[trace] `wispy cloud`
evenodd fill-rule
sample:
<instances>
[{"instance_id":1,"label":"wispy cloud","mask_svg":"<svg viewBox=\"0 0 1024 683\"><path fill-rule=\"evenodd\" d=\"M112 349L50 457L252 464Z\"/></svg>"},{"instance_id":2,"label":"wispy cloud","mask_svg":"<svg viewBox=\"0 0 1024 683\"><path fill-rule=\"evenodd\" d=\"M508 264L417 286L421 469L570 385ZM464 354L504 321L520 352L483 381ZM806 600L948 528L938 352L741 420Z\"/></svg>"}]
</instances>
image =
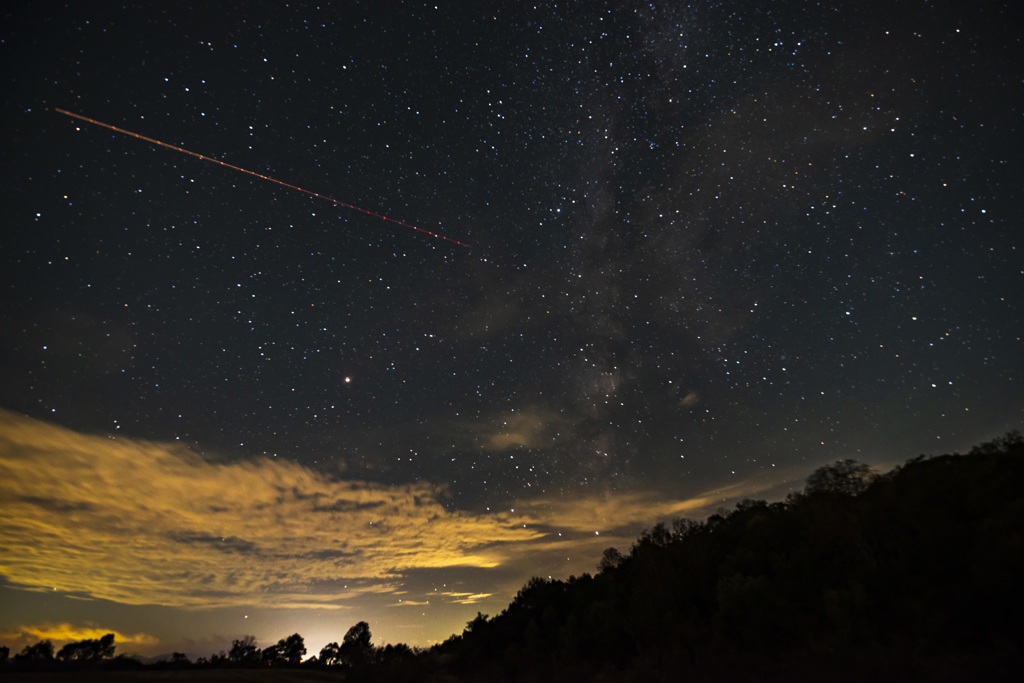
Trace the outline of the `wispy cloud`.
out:
<instances>
[{"instance_id":1,"label":"wispy cloud","mask_svg":"<svg viewBox=\"0 0 1024 683\"><path fill-rule=\"evenodd\" d=\"M496 565L494 544L527 542L541 533L523 527L511 514L479 515L449 511L440 503L441 489L428 483L394 486L339 480L293 463L268 459L214 464L174 445L88 435L7 412L0 412L0 542L6 550L0 572L16 584L83 594L130 604L205 606L243 604L328 606L357 593L386 592L405 569Z\"/></svg>"},{"instance_id":2,"label":"wispy cloud","mask_svg":"<svg viewBox=\"0 0 1024 683\"><path fill-rule=\"evenodd\" d=\"M609 492L597 495L565 495L554 498L545 497L522 500L514 510L529 523L540 525L557 524L557 528L580 533L613 533L619 530L636 528L637 524L650 525L658 521L681 517L702 517L712 512L726 500L756 496L772 487L775 483L759 480L745 480L694 495L680 498L655 489L640 491Z\"/></svg>"},{"instance_id":3,"label":"wispy cloud","mask_svg":"<svg viewBox=\"0 0 1024 683\"><path fill-rule=\"evenodd\" d=\"M445 592L440 595L449 598L453 602L459 604L464 604L468 605L473 604L477 604L482 600L491 596L491 593L477 593L455 592Z\"/></svg>"},{"instance_id":4,"label":"wispy cloud","mask_svg":"<svg viewBox=\"0 0 1024 683\"><path fill-rule=\"evenodd\" d=\"M570 435L572 422L562 414L535 406L529 406L523 409L505 412L492 418L479 434L482 447L486 450L504 450L514 447L537 448L548 446Z\"/></svg>"}]
</instances>

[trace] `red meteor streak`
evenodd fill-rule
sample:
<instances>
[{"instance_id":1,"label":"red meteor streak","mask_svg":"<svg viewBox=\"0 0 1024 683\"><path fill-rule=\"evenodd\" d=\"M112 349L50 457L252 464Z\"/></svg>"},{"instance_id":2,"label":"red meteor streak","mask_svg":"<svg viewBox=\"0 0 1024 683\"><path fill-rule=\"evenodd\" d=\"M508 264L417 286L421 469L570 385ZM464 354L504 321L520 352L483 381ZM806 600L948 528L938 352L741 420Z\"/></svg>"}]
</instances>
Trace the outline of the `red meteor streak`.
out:
<instances>
[{"instance_id":1,"label":"red meteor streak","mask_svg":"<svg viewBox=\"0 0 1024 683\"><path fill-rule=\"evenodd\" d=\"M379 219L393 223L452 243L463 247L470 248L469 244L418 227L360 207L337 200L332 198L276 179L256 172L252 171L176 146L148 137L78 114L59 108L53 108L56 112L133 137L143 140L152 144L176 151L238 171L330 202L336 205L361 212Z\"/></svg>"}]
</instances>

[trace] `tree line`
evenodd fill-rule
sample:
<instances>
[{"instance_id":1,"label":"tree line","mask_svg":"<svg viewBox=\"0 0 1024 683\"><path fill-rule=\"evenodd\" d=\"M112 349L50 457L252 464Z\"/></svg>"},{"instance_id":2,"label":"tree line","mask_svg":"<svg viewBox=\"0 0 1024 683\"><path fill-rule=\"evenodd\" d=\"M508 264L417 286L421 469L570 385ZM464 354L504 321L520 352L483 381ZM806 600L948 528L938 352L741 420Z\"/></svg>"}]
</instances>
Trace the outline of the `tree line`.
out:
<instances>
[{"instance_id":1,"label":"tree line","mask_svg":"<svg viewBox=\"0 0 1024 683\"><path fill-rule=\"evenodd\" d=\"M86 639L68 643L56 651L51 640L43 640L31 645L27 645L11 659L8 646L0 646L0 665L6 665L10 662L15 665L32 666L57 663L67 665L83 665L94 664L113 657L115 649L113 633L108 633L98 639Z\"/></svg>"},{"instance_id":2,"label":"tree line","mask_svg":"<svg viewBox=\"0 0 1024 683\"><path fill-rule=\"evenodd\" d=\"M503 612L492 618L479 613L460 634L432 649L434 670L462 681L642 681L817 680L822 681L1005 680L1017 669L1024 628L1019 617L1024 600L1024 439L1016 431L961 455L919 456L882 475L854 459L838 461L812 472L804 490L776 503L747 499L700 522L682 519L647 530L627 552L606 549L595 574L560 580L532 578Z\"/></svg>"},{"instance_id":3,"label":"tree line","mask_svg":"<svg viewBox=\"0 0 1024 683\"><path fill-rule=\"evenodd\" d=\"M45 670L86 668L131 669L145 668L162 669L208 668L315 667L334 667L361 671L372 666L386 668L398 661L415 657L421 650L401 644L374 647L368 622L360 621L347 631L341 643L332 642L324 646L317 655L306 659L307 650L304 639L300 634L295 633L261 649L255 636L249 635L233 641L230 650L192 660L183 652L173 652L169 659L146 665L123 655L115 657L114 633L109 633L98 639L89 639L68 643L56 652L52 640L43 640L25 647L11 658L8 646L0 646L0 670L8 667L15 670Z\"/></svg>"}]
</instances>

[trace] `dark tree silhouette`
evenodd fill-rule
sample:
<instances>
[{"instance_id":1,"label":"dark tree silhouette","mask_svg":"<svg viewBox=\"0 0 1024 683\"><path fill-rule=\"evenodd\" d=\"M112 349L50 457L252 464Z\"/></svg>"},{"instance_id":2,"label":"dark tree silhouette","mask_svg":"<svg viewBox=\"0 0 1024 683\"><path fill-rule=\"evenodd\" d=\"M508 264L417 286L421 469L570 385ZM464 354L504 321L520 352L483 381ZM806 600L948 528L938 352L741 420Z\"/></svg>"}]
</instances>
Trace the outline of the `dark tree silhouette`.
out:
<instances>
[{"instance_id":1,"label":"dark tree silhouette","mask_svg":"<svg viewBox=\"0 0 1024 683\"><path fill-rule=\"evenodd\" d=\"M84 652L80 649L81 643L78 642L66 643L55 655L55 659L66 663L79 661L84 659Z\"/></svg>"},{"instance_id":2,"label":"dark tree silhouette","mask_svg":"<svg viewBox=\"0 0 1024 683\"><path fill-rule=\"evenodd\" d=\"M345 665L353 667L361 667L371 662L373 657L370 628L367 622L360 621L348 630L340 647L340 658Z\"/></svg>"},{"instance_id":3,"label":"dark tree silhouette","mask_svg":"<svg viewBox=\"0 0 1024 683\"><path fill-rule=\"evenodd\" d=\"M261 655L261 661L271 665L285 662L282 650L283 640L278 643L279 644L270 645L263 649Z\"/></svg>"},{"instance_id":4,"label":"dark tree silhouette","mask_svg":"<svg viewBox=\"0 0 1024 683\"><path fill-rule=\"evenodd\" d=\"M115 637L113 633L107 633L99 639L89 639L65 644L56 655L57 660L67 663L81 663L94 662L113 657L115 649L114 642Z\"/></svg>"},{"instance_id":5,"label":"dark tree silhouette","mask_svg":"<svg viewBox=\"0 0 1024 683\"><path fill-rule=\"evenodd\" d=\"M305 646L303 637L296 633L278 642L278 648L284 661L291 665L299 664L307 651Z\"/></svg>"},{"instance_id":6,"label":"dark tree silhouette","mask_svg":"<svg viewBox=\"0 0 1024 683\"><path fill-rule=\"evenodd\" d=\"M45 640L32 645L25 646L21 652L15 656L16 660L35 663L52 661L54 658L54 647L51 641Z\"/></svg>"},{"instance_id":7,"label":"dark tree silhouette","mask_svg":"<svg viewBox=\"0 0 1024 683\"><path fill-rule=\"evenodd\" d=\"M609 547L603 551L602 558L598 566L599 571L606 572L614 569L617 567L623 562L624 558L617 548L613 547Z\"/></svg>"},{"instance_id":8,"label":"dark tree silhouette","mask_svg":"<svg viewBox=\"0 0 1024 683\"><path fill-rule=\"evenodd\" d=\"M476 617L468 622L464 632L471 633L475 630L485 627L489 616L478 611Z\"/></svg>"},{"instance_id":9,"label":"dark tree silhouette","mask_svg":"<svg viewBox=\"0 0 1024 683\"><path fill-rule=\"evenodd\" d=\"M389 644L378 651L378 657L380 662L385 665L403 661L411 658L415 656L415 651L407 645L402 642L397 644Z\"/></svg>"},{"instance_id":10,"label":"dark tree silhouette","mask_svg":"<svg viewBox=\"0 0 1024 683\"><path fill-rule=\"evenodd\" d=\"M238 640L234 640L230 651L227 658L232 662L240 664L249 663L254 663L260 661L260 651L256 644L256 638L253 634Z\"/></svg>"},{"instance_id":11,"label":"dark tree silhouette","mask_svg":"<svg viewBox=\"0 0 1024 683\"><path fill-rule=\"evenodd\" d=\"M319 653L318 660L321 664L328 666L339 664L341 662L340 647L337 642L331 642L324 646Z\"/></svg>"},{"instance_id":12,"label":"dark tree silhouette","mask_svg":"<svg viewBox=\"0 0 1024 683\"><path fill-rule=\"evenodd\" d=\"M822 493L834 493L852 496L859 495L865 491L871 482L874 472L871 467L864 463L851 459L846 459L818 468L808 477L805 491L809 494Z\"/></svg>"}]
</instances>

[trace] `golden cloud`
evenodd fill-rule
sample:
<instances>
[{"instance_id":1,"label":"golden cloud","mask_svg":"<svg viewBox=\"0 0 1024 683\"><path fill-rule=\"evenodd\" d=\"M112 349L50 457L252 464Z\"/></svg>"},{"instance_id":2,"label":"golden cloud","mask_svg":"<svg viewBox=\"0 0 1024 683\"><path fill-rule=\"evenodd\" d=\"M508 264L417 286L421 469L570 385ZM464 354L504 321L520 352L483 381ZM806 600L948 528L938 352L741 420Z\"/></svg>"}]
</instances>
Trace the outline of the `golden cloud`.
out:
<instances>
[{"instance_id":1,"label":"golden cloud","mask_svg":"<svg viewBox=\"0 0 1024 683\"><path fill-rule=\"evenodd\" d=\"M454 592L445 592L440 595L451 599L451 601L457 604L464 604L469 605L478 603L482 600L491 596L491 593L476 593Z\"/></svg>"},{"instance_id":2,"label":"golden cloud","mask_svg":"<svg viewBox=\"0 0 1024 683\"><path fill-rule=\"evenodd\" d=\"M497 513L454 512L441 503L442 488L426 482L397 486L345 480L291 462L265 458L232 462L211 462L179 445L84 434L0 409L0 576L22 588L53 591L123 603L187 607L254 606L273 607L339 607L351 598L377 596L387 604L416 605L434 596L466 605L510 595L532 575L560 575L594 570L604 547L632 543L640 529L664 519L707 512L731 497L749 496L770 487L764 482L748 481L687 498L654 491L542 496L512 503ZM477 573L481 584L443 593L408 593L410 578L431 571L500 568L501 587ZM517 433L530 433L531 425L551 424L547 415L535 411L523 415Z\"/></svg>"},{"instance_id":3,"label":"golden cloud","mask_svg":"<svg viewBox=\"0 0 1024 683\"><path fill-rule=\"evenodd\" d=\"M5 548L0 574L22 586L70 592L124 603L188 606L255 604L278 606L329 606L360 592L388 592L403 570L461 566L494 567L499 561L494 544L528 541L540 535L505 514L484 516L448 511L439 501L441 489L428 483L390 486L357 481L341 481L293 463L268 459L214 464L177 445L88 435L0 410L0 545Z\"/></svg>"}]
</instances>

